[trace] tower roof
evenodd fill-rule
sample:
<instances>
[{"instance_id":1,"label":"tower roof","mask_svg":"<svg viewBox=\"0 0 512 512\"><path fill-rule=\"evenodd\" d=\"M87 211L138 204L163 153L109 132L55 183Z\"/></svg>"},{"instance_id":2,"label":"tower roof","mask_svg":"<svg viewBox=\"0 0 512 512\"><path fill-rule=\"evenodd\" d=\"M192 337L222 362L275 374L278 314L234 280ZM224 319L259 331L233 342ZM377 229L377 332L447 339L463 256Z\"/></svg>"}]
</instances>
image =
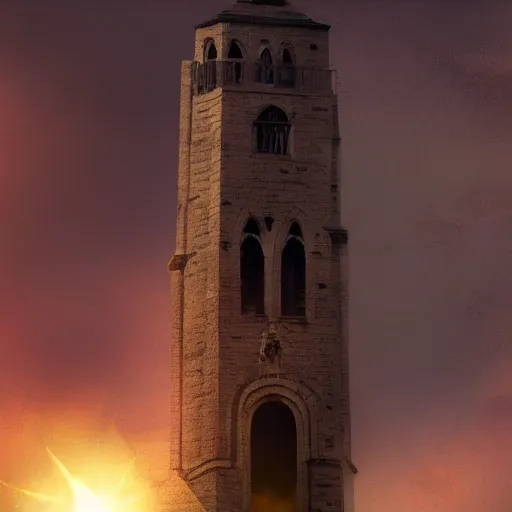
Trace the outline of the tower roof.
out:
<instances>
[{"instance_id":1,"label":"tower roof","mask_svg":"<svg viewBox=\"0 0 512 512\"><path fill-rule=\"evenodd\" d=\"M319 23L314 21L306 15L298 11L289 4L288 0L238 0L232 7L222 11L212 18L202 23L198 24L195 28L201 28L211 26L220 23L232 23L270 25L288 27L299 27L326 31L330 29L329 25Z\"/></svg>"}]
</instances>

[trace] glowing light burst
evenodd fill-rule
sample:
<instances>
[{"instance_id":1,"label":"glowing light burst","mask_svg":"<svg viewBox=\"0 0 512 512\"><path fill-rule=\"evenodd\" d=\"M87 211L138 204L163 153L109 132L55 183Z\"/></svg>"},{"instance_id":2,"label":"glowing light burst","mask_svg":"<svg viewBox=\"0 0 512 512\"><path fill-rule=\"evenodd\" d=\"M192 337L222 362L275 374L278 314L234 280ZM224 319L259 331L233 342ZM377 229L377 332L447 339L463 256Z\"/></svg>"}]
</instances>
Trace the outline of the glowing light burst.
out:
<instances>
[{"instance_id":1,"label":"glowing light burst","mask_svg":"<svg viewBox=\"0 0 512 512\"><path fill-rule=\"evenodd\" d=\"M97 495L81 481L75 478L64 464L47 448L48 454L57 467L69 486L73 494L73 509L61 512L117 512L126 511L126 507L134 504L142 498L142 494L137 495L128 499L121 500L118 495L122 489L128 474L133 464L133 459L109 495L102 497ZM43 502L48 502L65 505L67 500L63 497L57 496L50 496L45 494L11 486L7 483L0 481L0 484L15 491L19 492L27 496Z\"/></svg>"}]
</instances>

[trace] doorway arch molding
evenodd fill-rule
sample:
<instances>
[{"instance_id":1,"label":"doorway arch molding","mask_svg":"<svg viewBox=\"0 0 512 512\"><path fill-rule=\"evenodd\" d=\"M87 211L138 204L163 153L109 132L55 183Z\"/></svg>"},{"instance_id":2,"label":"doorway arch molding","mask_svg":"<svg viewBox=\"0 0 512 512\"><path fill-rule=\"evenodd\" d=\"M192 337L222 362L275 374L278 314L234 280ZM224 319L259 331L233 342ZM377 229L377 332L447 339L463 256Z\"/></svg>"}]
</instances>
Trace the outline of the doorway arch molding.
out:
<instances>
[{"instance_id":1,"label":"doorway arch molding","mask_svg":"<svg viewBox=\"0 0 512 512\"><path fill-rule=\"evenodd\" d=\"M285 378L265 377L249 383L242 392L238 403L237 426L237 466L242 476L243 504L242 512L249 512L251 500L251 428L255 411L264 403L279 401L290 408L295 419L297 440L297 498L298 512L306 512L309 498L308 493L308 461L318 457L318 431L316 422L311 419L317 417L316 412L318 401L317 396L311 389L300 383Z\"/></svg>"}]
</instances>

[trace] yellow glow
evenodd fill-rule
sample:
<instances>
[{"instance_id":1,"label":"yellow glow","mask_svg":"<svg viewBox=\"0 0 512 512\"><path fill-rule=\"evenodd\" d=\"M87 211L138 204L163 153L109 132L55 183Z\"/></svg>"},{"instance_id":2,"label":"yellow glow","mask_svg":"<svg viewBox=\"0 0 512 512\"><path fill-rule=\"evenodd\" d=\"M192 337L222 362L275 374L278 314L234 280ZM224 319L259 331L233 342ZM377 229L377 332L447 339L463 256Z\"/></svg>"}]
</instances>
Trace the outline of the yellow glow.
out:
<instances>
[{"instance_id":1,"label":"yellow glow","mask_svg":"<svg viewBox=\"0 0 512 512\"><path fill-rule=\"evenodd\" d=\"M35 500L54 503L58 506L51 511L60 512L142 512L147 507L142 507L141 501L145 493L140 492L127 498L123 498L119 496L123 489L127 477L133 465L133 460L120 478L107 495L104 495L94 492L81 480L73 476L67 467L47 447L47 452L54 463L65 480L72 492L72 505L69 504L66 496L53 496L38 492L34 492L26 489L16 488L4 482L0 481L1 484Z\"/></svg>"}]
</instances>

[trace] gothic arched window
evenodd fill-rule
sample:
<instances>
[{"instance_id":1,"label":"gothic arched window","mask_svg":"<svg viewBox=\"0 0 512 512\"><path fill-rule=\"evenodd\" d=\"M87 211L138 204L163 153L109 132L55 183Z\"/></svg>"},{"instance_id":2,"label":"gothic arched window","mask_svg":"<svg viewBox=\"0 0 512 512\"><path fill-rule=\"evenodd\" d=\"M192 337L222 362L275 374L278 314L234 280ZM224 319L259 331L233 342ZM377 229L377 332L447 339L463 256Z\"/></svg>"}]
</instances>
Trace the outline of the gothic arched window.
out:
<instances>
[{"instance_id":1,"label":"gothic arched window","mask_svg":"<svg viewBox=\"0 0 512 512\"><path fill-rule=\"evenodd\" d=\"M285 112L281 109L275 106L269 106L261 113L255 122L256 142L256 148L259 153L268 153L280 155L286 155L289 151L289 140L291 125Z\"/></svg>"},{"instance_id":2,"label":"gothic arched window","mask_svg":"<svg viewBox=\"0 0 512 512\"><path fill-rule=\"evenodd\" d=\"M272 57L270 50L266 48L261 52L260 56L257 69L257 81L266 84L274 84L274 69Z\"/></svg>"},{"instance_id":3,"label":"gothic arched window","mask_svg":"<svg viewBox=\"0 0 512 512\"><path fill-rule=\"evenodd\" d=\"M306 259L305 248L301 229L298 223L294 222L290 228L281 258L281 316L298 316L303 317L306 313Z\"/></svg>"},{"instance_id":4,"label":"gothic arched window","mask_svg":"<svg viewBox=\"0 0 512 512\"><path fill-rule=\"evenodd\" d=\"M229 81L236 83L241 83L242 79L243 63L243 59L244 59L240 44L233 40L230 45L228 56L228 60L232 63L229 67Z\"/></svg>"},{"instance_id":5,"label":"gothic arched window","mask_svg":"<svg viewBox=\"0 0 512 512\"><path fill-rule=\"evenodd\" d=\"M282 54L282 60L284 65L294 66L293 65L293 59L289 48L284 48Z\"/></svg>"},{"instance_id":6,"label":"gothic arched window","mask_svg":"<svg viewBox=\"0 0 512 512\"><path fill-rule=\"evenodd\" d=\"M295 67L293 57L290 49L285 47L282 51L281 58L281 64L279 68L279 73L278 84L283 86L290 87L294 86L295 82Z\"/></svg>"},{"instance_id":7,"label":"gothic arched window","mask_svg":"<svg viewBox=\"0 0 512 512\"><path fill-rule=\"evenodd\" d=\"M215 44L213 40L206 41L204 56L205 66L205 77L204 77L206 92L214 90L217 86L217 50Z\"/></svg>"},{"instance_id":8,"label":"gothic arched window","mask_svg":"<svg viewBox=\"0 0 512 512\"><path fill-rule=\"evenodd\" d=\"M241 289L241 308L243 314L251 313L258 314L264 314L264 256L260 239L260 229L258 224L252 217L246 224L244 230L244 238L240 250L240 267Z\"/></svg>"},{"instance_id":9,"label":"gothic arched window","mask_svg":"<svg viewBox=\"0 0 512 512\"><path fill-rule=\"evenodd\" d=\"M217 58L217 50L215 44L213 40L209 40L206 44L205 49L205 61L209 61L218 59Z\"/></svg>"}]
</instances>

